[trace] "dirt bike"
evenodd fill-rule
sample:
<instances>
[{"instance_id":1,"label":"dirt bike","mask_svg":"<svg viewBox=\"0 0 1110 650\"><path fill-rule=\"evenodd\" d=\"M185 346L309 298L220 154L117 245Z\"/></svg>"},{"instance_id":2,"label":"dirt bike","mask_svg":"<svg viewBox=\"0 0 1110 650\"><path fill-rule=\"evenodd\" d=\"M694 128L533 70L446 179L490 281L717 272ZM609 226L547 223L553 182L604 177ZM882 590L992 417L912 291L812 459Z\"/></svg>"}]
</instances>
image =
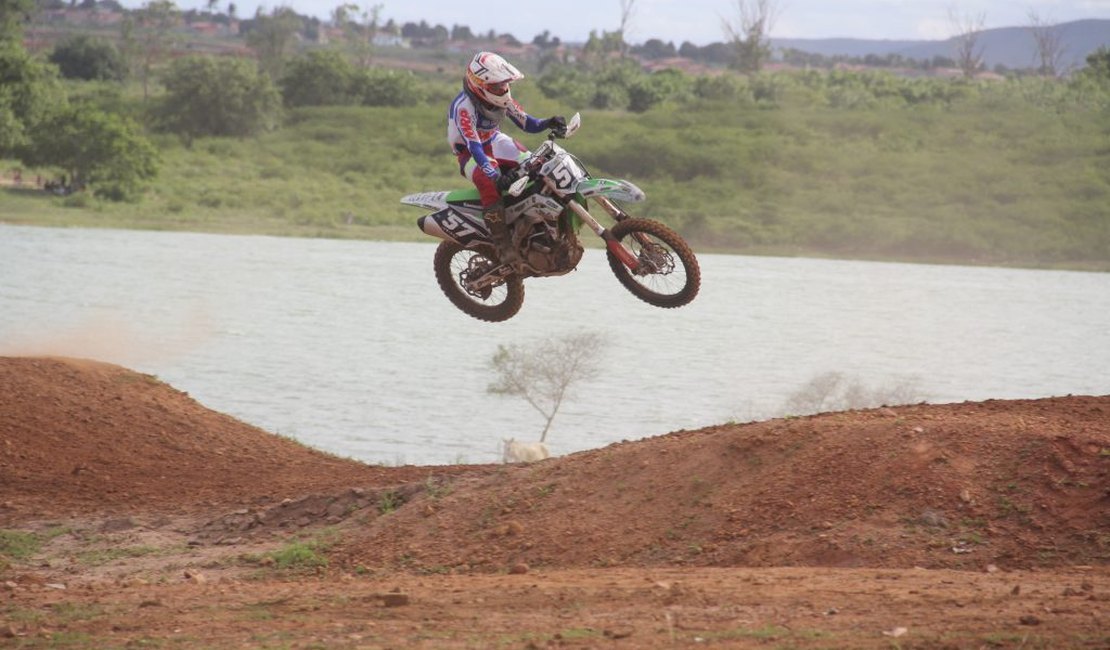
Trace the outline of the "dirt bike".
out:
<instances>
[{"instance_id":1,"label":"dirt bike","mask_svg":"<svg viewBox=\"0 0 1110 650\"><path fill-rule=\"evenodd\" d=\"M516 314L524 302L524 278L564 275L575 269L585 251L578 237L583 222L605 242L609 266L621 284L641 300L661 308L681 307L694 299L700 288L700 267L692 250L679 234L657 221L629 216L615 201L641 202L645 193L629 181L592 178L579 160L554 141L559 137L570 138L581 126L580 114L575 114L560 131L551 131L545 141L517 168L503 170L512 181L504 195L504 216L513 246L519 251L520 263L502 264L484 221L478 189L418 193L401 198L401 203L436 210L416 220L423 233L442 239L434 255L434 272L441 290L456 307L474 318L494 322L507 320ZM591 199L617 222L607 230L586 208Z\"/></svg>"}]
</instances>

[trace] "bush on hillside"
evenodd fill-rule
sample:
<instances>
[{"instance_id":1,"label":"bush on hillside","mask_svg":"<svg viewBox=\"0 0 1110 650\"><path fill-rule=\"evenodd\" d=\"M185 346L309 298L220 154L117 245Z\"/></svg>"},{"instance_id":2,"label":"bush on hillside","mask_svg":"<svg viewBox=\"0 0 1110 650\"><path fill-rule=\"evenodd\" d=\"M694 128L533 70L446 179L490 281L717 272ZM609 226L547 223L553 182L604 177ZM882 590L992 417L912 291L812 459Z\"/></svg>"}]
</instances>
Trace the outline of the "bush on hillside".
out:
<instances>
[{"instance_id":1,"label":"bush on hillside","mask_svg":"<svg viewBox=\"0 0 1110 650\"><path fill-rule=\"evenodd\" d=\"M374 106L411 106L422 102L426 98L416 77L408 72L377 68L359 69L354 66L339 52L330 50L316 50L299 57L288 63L280 85L286 107L355 105Z\"/></svg>"},{"instance_id":2,"label":"bush on hillside","mask_svg":"<svg viewBox=\"0 0 1110 650\"><path fill-rule=\"evenodd\" d=\"M307 53L290 61L280 82L281 92L286 107L344 105L355 103L354 89L355 69L339 52L331 50L315 50Z\"/></svg>"},{"instance_id":3,"label":"bush on hillside","mask_svg":"<svg viewBox=\"0 0 1110 650\"><path fill-rule=\"evenodd\" d=\"M121 81L126 75L126 65L120 53L112 43L104 39L84 34L77 34L58 44L50 55L49 60L58 67L63 77L72 79Z\"/></svg>"},{"instance_id":4,"label":"bush on hillside","mask_svg":"<svg viewBox=\"0 0 1110 650\"><path fill-rule=\"evenodd\" d=\"M178 134L187 142L201 136L226 136L245 137L274 128L278 122L281 106L281 96L268 77L260 73L254 63L244 59L193 56L174 61L164 79L166 94L157 110L157 121L164 130Z\"/></svg>"},{"instance_id":5,"label":"bush on hillside","mask_svg":"<svg viewBox=\"0 0 1110 650\"><path fill-rule=\"evenodd\" d=\"M20 160L31 167L57 167L65 171L69 177L67 185L78 188L88 187L97 195L113 200L126 200L137 196L144 182L154 178L157 172L158 154L152 145L142 134L139 126L130 120L85 106L69 106L53 111L30 130L30 143L20 151Z\"/></svg>"},{"instance_id":6,"label":"bush on hillside","mask_svg":"<svg viewBox=\"0 0 1110 650\"><path fill-rule=\"evenodd\" d=\"M44 116L50 107L65 101L53 67L36 61L22 47L9 43L0 43L0 157L10 155L14 149L26 143L28 129Z\"/></svg>"},{"instance_id":7,"label":"bush on hillside","mask_svg":"<svg viewBox=\"0 0 1110 650\"><path fill-rule=\"evenodd\" d=\"M410 106L421 103L424 99L425 95L416 77L410 72L376 68L361 71L355 76L352 92L360 104L366 106L388 106L399 107Z\"/></svg>"}]
</instances>

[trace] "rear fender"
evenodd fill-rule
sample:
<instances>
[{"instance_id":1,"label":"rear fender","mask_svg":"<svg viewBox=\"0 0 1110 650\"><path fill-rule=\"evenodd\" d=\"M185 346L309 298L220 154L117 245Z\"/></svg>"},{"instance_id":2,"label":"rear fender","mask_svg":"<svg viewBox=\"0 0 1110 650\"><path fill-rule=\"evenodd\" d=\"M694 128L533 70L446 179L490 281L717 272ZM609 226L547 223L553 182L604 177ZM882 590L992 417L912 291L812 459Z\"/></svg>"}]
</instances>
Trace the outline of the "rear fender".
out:
<instances>
[{"instance_id":1,"label":"rear fender","mask_svg":"<svg viewBox=\"0 0 1110 650\"><path fill-rule=\"evenodd\" d=\"M417 221L418 227L426 234L442 239L455 242L467 248L472 248L477 244L490 242L490 235L481 216L459 211L454 206L448 206L434 213L421 217Z\"/></svg>"},{"instance_id":2,"label":"rear fender","mask_svg":"<svg viewBox=\"0 0 1110 650\"><path fill-rule=\"evenodd\" d=\"M402 204L415 206L435 210L440 210L451 205L480 204L480 197L477 188L469 188L460 190L446 191L423 192L402 197L400 201Z\"/></svg>"}]
</instances>

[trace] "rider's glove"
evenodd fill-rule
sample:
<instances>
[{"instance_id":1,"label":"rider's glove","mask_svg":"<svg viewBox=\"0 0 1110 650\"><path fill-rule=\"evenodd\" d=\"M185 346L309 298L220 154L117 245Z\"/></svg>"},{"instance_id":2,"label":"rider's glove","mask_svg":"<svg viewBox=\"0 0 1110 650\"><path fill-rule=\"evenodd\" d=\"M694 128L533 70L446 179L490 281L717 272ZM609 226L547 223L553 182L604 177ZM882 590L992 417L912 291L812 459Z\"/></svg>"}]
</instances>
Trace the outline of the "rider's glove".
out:
<instances>
[{"instance_id":1,"label":"rider's glove","mask_svg":"<svg viewBox=\"0 0 1110 650\"><path fill-rule=\"evenodd\" d=\"M562 136L566 134L567 124L565 117L561 116L552 116L546 120L545 128L553 131L558 135Z\"/></svg>"},{"instance_id":2,"label":"rider's glove","mask_svg":"<svg viewBox=\"0 0 1110 650\"><path fill-rule=\"evenodd\" d=\"M509 188L515 180L512 174L503 173L496 179L495 183L499 194L504 194Z\"/></svg>"}]
</instances>

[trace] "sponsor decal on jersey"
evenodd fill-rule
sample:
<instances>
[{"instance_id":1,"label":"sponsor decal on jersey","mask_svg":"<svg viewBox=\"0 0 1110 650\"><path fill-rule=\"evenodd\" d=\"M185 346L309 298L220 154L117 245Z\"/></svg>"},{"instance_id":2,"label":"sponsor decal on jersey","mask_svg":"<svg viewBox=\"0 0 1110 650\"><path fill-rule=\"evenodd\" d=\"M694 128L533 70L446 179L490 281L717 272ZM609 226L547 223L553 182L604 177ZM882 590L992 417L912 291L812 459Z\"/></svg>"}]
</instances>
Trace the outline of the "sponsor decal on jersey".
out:
<instances>
[{"instance_id":1,"label":"sponsor decal on jersey","mask_svg":"<svg viewBox=\"0 0 1110 650\"><path fill-rule=\"evenodd\" d=\"M478 135L474 128L473 119L468 109L462 108L459 112L458 120L461 131L464 137L470 140L475 140L479 139Z\"/></svg>"}]
</instances>

